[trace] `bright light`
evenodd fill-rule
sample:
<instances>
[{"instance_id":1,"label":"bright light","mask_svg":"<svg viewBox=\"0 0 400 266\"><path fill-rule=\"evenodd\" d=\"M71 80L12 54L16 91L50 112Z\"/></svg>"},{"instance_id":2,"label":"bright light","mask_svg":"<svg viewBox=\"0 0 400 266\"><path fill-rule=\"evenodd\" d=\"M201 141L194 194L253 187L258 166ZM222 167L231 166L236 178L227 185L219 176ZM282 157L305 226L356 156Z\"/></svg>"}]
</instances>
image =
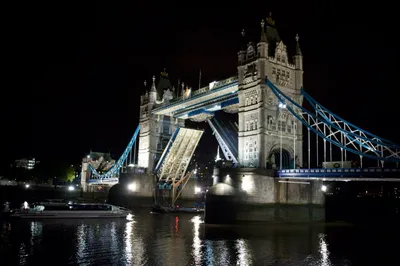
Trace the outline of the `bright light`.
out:
<instances>
[{"instance_id":1,"label":"bright light","mask_svg":"<svg viewBox=\"0 0 400 266\"><path fill-rule=\"evenodd\" d=\"M216 111L222 110L221 109L221 105L217 105L219 104L215 105L214 106L207 109L207 110L211 112Z\"/></svg>"},{"instance_id":2,"label":"bright light","mask_svg":"<svg viewBox=\"0 0 400 266\"><path fill-rule=\"evenodd\" d=\"M322 185L321 190L324 192L328 191L327 190L327 186L326 185Z\"/></svg>"},{"instance_id":3,"label":"bright light","mask_svg":"<svg viewBox=\"0 0 400 266\"><path fill-rule=\"evenodd\" d=\"M252 192L254 190L255 186L254 182L251 176L246 176L248 175L244 176L243 175L241 187L242 189L243 190L247 192Z\"/></svg>"},{"instance_id":4,"label":"bright light","mask_svg":"<svg viewBox=\"0 0 400 266\"><path fill-rule=\"evenodd\" d=\"M197 194L201 192L201 188L199 187L195 187L195 194Z\"/></svg>"},{"instance_id":5,"label":"bright light","mask_svg":"<svg viewBox=\"0 0 400 266\"><path fill-rule=\"evenodd\" d=\"M29 207L29 205L27 201L26 200L23 204L23 208L26 209L30 208Z\"/></svg>"},{"instance_id":6,"label":"bright light","mask_svg":"<svg viewBox=\"0 0 400 266\"><path fill-rule=\"evenodd\" d=\"M87 155L87 158L90 158L90 155Z\"/></svg>"},{"instance_id":7,"label":"bright light","mask_svg":"<svg viewBox=\"0 0 400 266\"><path fill-rule=\"evenodd\" d=\"M134 164L129 164L128 167L134 167L136 165Z\"/></svg>"},{"instance_id":8,"label":"bright light","mask_svg":"<svg viewBox=\"0 0 400 266\"><path fill-rule=\"evenodd\" d=\"M25 187L28 188L30 187L30 184L26 184Z\"/></svg>"},{"instance_id":9,"label":"bright light","mask_svg":"<svg viewBox=\"0 0 400 266\"><path fill-rule=\"evenodd\" d=\"M209 90L212 90L217 82L218 81L214 81L210 83L209 84Z\"/></svg>"},{"instance_id":10,"label":"bright light","mask_svg":"<svg viewBox=\"0 0 400 266\"><path fill-rule=\"evenodd\" d=\"M75 190L74 185L73 187L72 185L68 187L68 190L71 191Z\"/></svg>"},{"instance_id":11,"label":"bright light","mask_svg":"<svg viewBox=\"0 0 400 266\"><path fill-rule=\"evenodd\" d=\"M129 213L126 218L127 220L132 221L133 219L133 215Z\"/></svg>"},{"instance_id":12,"label":"bright light","mask_svg":"<svg viewBox=\"0 0 400 266\"><path fill-rule=\"evenodd\" d=\"M128 185L128 190L133 191L137 190L136 189L136 184L134 183L132 183Z\"/></svg>"},{"instance_id":13,"label":"bright light","mask_svg":"<svg viewBox=\"0 0 400 266\"><path fill-rule=\"evenodd\" d=\"M278 106L279 108L284 109L286 108L286 104L282 103L279 103Z\"/></svg>"}]
</instances>

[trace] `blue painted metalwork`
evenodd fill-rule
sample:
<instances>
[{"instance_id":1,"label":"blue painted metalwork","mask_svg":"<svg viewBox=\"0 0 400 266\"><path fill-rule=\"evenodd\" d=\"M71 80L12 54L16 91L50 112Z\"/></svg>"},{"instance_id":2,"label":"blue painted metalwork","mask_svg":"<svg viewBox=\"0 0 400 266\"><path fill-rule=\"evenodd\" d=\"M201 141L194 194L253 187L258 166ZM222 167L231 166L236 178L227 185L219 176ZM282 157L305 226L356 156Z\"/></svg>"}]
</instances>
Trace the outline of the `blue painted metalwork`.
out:
<instances>
[{"instance_id":1,"label":"blue painted metalwork","mask_svg":"<svg viewBox=\"0 0 400 266\"><path fill-rule=\"evenodd\" d=\"M210 111L209 111L203 108L201 109L199 109L188 113L188 116L189 118L194 116L196 115L203 114L207 114L212 115L215 113Z\"/></svg>"},{"instance_id":2,"label":"blue painted metalwork","mask_svg":"<svg viewBox=\"0 0 400 266\"><path fill-rule=\"evenodd\" d=\"M174 102L169 105L168 105L154 109L152 112L155 113L172 107L178 105L180 105L185 102L189 102L190 101L204 96L206 93L202 93L202 94L195 95L192 97L190 97L182 101L180 101ZM207 93L213 93L226 89L226 88L238 85L237 79L231 83L229 83L220 87L214 88L208 92Z\"/></svg>"},{"instance_id":3,"label":"blue painted metalwork","mask_svg":"<svg viewBox=\"0 0 400 266\"><path fill-rule=\"evenodd\" d=\"M238 158L238 132L230 127L232 126L230 125L222 124L214 117L215 118L211 119L215 128L220 134L221 136L224 140L233 154L235 158Z\"/></svg>"},{"instance_id":4,"label":"blue painted metalwork","mask_svg":"<svg viewBox=\"0 0 400 266\"><path fill-rule=\"evenodd\" d=\"M219 131L216 127L215 119L213 119L214 122L210 121L212 120L207 120L217 140L224 155L227 160L231 160L233 163L233 167L237 167L238 163L237 156L237 152L235 156L232 146L228 142L228 138L224 138L221 133L221 128Z\"/></svg>"},{"instance_id":5,"label":"blue painted metalwork","mask_svg":"<svg viewBox=\"0 0 400 266\"><path fill-rule=\"evenodd\" d=\"M107 178L103 179L90 179L86 181L90 184L98 184L105 183L103 184L112 183L116 183L120 180L117 178Z\"/></svg>"},{"instance_id":6,"label":"blue painted metalwork","mask_svg":"<svg viewBox=\"0 0 400 266\"><path fill-rule=\"evenodd\" d=\"M238 97L234 97L236 98L233 98L227 101L222 102L221 104L221 108L224 108L234 104L238 104L239 102L239 101ZM237 95L236 93L235 95Z\"/></svg>"},{"instance_id":7,"label":"blue painted metalwork","mask_svg":"<svg viewBox=\"0 0 400 266\"><path fill-rule=\"evenodd\" d=\"M105 179L109 179L114 177L118 172L127 158L127 157L133 146L136 140L140 130L140 125L138 125L135 131L133 136L127 146L123 153L116 163L104 174L99 174L96 169L94 169L89 163L89 168L95 178L91 180Z\"/></svg>"},{"instance_id":8,"label":"blue painted metalwork","mask_svg":"<svg viewBox=\"0 0 400 266\"><path fill-rule=\"evenodd\" d=\"M211 105L210 102L212 101L214 105L220 101L228 101L232 99L237 98L237 92L234 93L231 93L219 96L214 98L210 101L211 100L208 100L193 104L194 105L190 106L183 107L175 111L174 117L178 117L178 118L183 116L191 110L195 112L196 108L203 109L201 108L208 109L203 106L203 105L207 103L207 104Z\"/></svg>"},{"instance_id":9,"label":"blue painted metalwork","mask_svg":"<svg viewBox=\"0 0 400 266\"><path fill-rule=\"evenodd\" d=\"M392 158L382 157L376 152L377 156L372 155L361 152L343 145L339 142L329 138L314 128L298 113L294 111L292 107L286 104L286 102L290 102L293 106L297 108L310 117L315 120L321 119L291 99L291 98L287 96L274 85L271 81L267 80L266 83L267 85L272 91L278 99L280 103L285 104L288 111L293 115L304 125L310 130L316 134L323 139L345 150L364 157L376 160L395 162L400 162L400 158ZM330 127L335 128L340 131L344 131L327 120L325 122ZM364 145L354 138L352 139L360 145Z\"/></svg>"},{"instance_id":10,"label":"blue painted metalwork","mask_svg":"<svg viewBox=\"0 0 400 266\"><path fill-rule=\"evenodd\" d=\"M304 97L317 112L326 119L328 120L329 118L316 107L318 106L325 111L335 118L362 132L368 136L368 135L372 138L364 138L367 140L373 142L377 144L381 144L386 142L386 145L391 147L400 149L400 145L393 142L384 138L378 136L366 130L362 129L351 123L345 120L339 116L335 114L322 105L313 98L312 98L302 87L301 92ZM379 139L382 142L375 141L374 142L373 138ZM352 132L348 131L348 134L355 134ZM357 137L361 137L362 139L362 136L357 135Z\"/></svg>"},{"instance_id":11,"label":"blue painted metalwork","mask_svg":"<svg viewBox=\"0 0 400 266\"><path fill-rule=\"evenodd\" d=\"M276 172L277 176L282 178L287 177L328 177L326 178L333 177L378 177L376 178L383 177L389 177L393 176L396 177L400 177L400 169L394 168L395 169L383 168L334 168L330 169L320 168L315 168L313 169L283 169Z\"/></svg>"},{"instance_id":12,"label":"blue painted metalwork","mask_svg":"<svg viewBox=\"0 0 400 266\"><path fill-rule=\"evenodd\" d=\"M157 164L154 170L154 173L157 173L165 158L171 148L174 141L179 132L180 128L178 126L175 131L171 137L165 149L164 150L163 154L161 155L160 159Z\"/></svg>"}]
</instances>

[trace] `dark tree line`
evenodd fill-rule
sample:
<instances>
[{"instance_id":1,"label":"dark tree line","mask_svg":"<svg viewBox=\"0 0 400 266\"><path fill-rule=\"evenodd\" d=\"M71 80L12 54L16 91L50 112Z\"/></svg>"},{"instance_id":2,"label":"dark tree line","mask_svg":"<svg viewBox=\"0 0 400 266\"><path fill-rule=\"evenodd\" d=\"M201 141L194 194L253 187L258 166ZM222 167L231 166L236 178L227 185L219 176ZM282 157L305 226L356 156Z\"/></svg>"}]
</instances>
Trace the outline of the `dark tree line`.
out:
<instances>
[{"instance_id":1,"label":"dark tree line","mask_svg":"<svg viewBox=\"0 0 400 266\"><path fill-rule=\"evenodd\" d=\"M14 165L10 165L7 170L4 176L11 180L15 180L21 182L26 182L26 181L38 183L47 183L52 184L54 179L56 179L59 181L67 181L72 182L75 176L75 168L67 163L61 162L41 162L35 165L34 169L30 170L21 167L17 167Z\"/></svg>"}]
</instances>

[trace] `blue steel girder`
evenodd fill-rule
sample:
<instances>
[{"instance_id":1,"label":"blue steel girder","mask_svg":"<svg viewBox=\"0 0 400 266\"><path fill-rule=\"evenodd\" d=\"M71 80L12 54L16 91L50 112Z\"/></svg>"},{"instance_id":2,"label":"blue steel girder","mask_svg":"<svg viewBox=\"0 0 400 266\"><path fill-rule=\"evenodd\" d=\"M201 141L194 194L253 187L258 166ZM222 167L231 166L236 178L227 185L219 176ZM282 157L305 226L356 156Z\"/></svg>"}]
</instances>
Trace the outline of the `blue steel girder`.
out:
<instances>
[{"instance_id":1,"label":"blue steel girder","mask_svg":"<svg viewBox=\"0 0 400 266\"><path fill-rule=\"evenodd\" d=\"M140 129L140 125L138 125L130 141L121 156L118 160L106 173L102 174L98 173L96 169L90 164L89 165L89 169L91 170L92 174L95 178L96 179L106 179L113 178L118 172L127 158L128 154L130 153L139 133Z\"/></svg>"},{"instance_id":2,"label":"blue steel girder","mask_svg":"<svg viewBox=\"0 0 400 266\"><path fill-rule=\"evenodd\" d=\"M358 127L335 114L322 105L313 98L302 88L301 92L304 97L310 104L319 115L325 119L341 128L349 134L354 136L359 137L367 141L370 141L375 144L383 144L389 147L396 149L400 149L400 145L392 142L392 141L379 137L376 135Z\"/></svg>"},{"instance_id":3,"label":"blue steel girder","mask_svg":"<svg viewBox=\"0 0 400 266\"><path fill-rule=\"evenodd\" d=\"M353 133L339 126L328 119L315 113L309 111L303 107L276 87L271 81L267 80L266 83L278 99L281 106L297 118L301 123L307 127L307 129L313 132L323 139L323 140L333 144L343 150L345 150L363 157L383 161L400 162L400 150L393 150L393 146L388 146L383 143L380 143L373 140L366 139L364 136Z\"/></svg>"},{"instance_id":4,"label":"blue steel girder","mask_svg":"<svg viewBox=\"0 0 400 266\"><path fill-rule=\"evenodd\" d=\"M207 120L207 121L211 128L219 144L222 151L223 151L224 157L228 160L232 161L235 168L238 164L238 161L236 157L235 157L233 153L229 148L227 144L220 134L216 129L216 128L210 120Z\"/></svg>"},{"instance_id":5,"label":"blue steel girder","mask_svg":"<svg viewBox=\"0 0 400 266\"><path fill-rule=\"evenodd\" d=\"M214 86L210 89L211 88L205 89L203 88L199 94L197 91L193 91L193 95L185 99L181 96L176 98L167 105L153 109L151 114L162 115L170 115L177 113L179 113L185 109L201 108L203 106L199 106L199 103L208 103L220 96L228 95L232 93L237 94L238 84L237 77L235 76L214 83Z\"/></svg>"},{"instance_id":6,"label":"blue steel girder","mask_svg":"<svg viewBox=\"0 0 400 266\"><path fill-rule=\"evenodd\" d=\"M311 180L334 181L396 181L400 181L400 169L378 168L336 168L332 169L318 168L310 169L284 169L276 171L276 176L283 179L300 179Z\"/></svg>"},{"instance_id":7,"label":"blue steel girder","mask_svg":"<svg viewBox=\"0 0 400 266\"><path fill-rule=\"evenodd\" d=\"M230 93L228 94L216 97L211 100L208 100L191 106L185 107L174 112L173 116L176 118L189 118L191 113L195 113L198 110L202 110L202 109L206 110L206 111L215 109L215 108L218 104L219 106L218 110L222 109L222 105L227 102L224 107L230 106L228 104L229 102L231 106L232 105L234 104L236 98L237 100L237 93Z\"/></svg>"},{"instance_id":8,"label":"blue steel girder","mask_svg":"<svg viewBox=\"0 0 400 266\"><path fill-rule=\"evenodd\" d=\"M114 178L100 179L96 178L98 179L90 179L86 181L90 184L105 184L114 183L118 183L119 179L120 178Z\"/></svg>"}]
</instances>

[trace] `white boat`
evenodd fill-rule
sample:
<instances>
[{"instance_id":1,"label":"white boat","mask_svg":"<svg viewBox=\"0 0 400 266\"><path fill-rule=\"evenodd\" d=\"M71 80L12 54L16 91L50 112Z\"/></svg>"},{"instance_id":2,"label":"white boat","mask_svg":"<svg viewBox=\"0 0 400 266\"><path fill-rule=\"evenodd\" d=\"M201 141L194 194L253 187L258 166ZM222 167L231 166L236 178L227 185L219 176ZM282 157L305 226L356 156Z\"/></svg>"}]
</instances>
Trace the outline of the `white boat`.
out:
<instances>
[{"instance_id":1,"label":"white boat","mask_svg":"<svg viewBox=\"0 0 400 266\"><path fill-rule=\"evenodd\" d=\"M130 219L132 215L131 211L125 208L108 204L90 203L59 203L51 202L47 203L41 202L36 204L33 208L29 208L26 203L20 210L15 212L10 215L11 218L30 219L71 219L104 218L125 218Z\"/></svg>"}]
</instances>

